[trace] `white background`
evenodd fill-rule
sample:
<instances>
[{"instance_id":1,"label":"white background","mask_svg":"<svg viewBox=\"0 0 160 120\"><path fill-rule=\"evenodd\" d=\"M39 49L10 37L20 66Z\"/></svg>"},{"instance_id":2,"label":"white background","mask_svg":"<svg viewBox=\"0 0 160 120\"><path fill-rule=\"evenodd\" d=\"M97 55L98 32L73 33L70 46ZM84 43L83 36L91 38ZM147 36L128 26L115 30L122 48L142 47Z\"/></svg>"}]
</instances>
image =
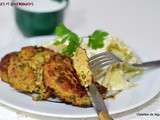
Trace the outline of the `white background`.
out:
<instances>
[{"instance_id":1,"label":"white background","mask_svg":"<svg viewBox=\"0 0 160 120\"><path fill-rule=\"evenodd\" d=\"M106 30L122 39L126 42L137 51L139 51L139 54L143 54L143 48L145 48L145 52L149 54L145 59L156 59L160 59L160 54L158 58L157 58L157 54L159 54L160 46L160 0L82 0L70 0L70 4L68 10L66 11L65 24L69 27L74 31L82 35L87 35L92 32L96 29L102 29ZM9 6L0 6L0 47L1 49L11 42L21 40L25 37L21 33L17 28L14 19L13 8ZM115 116L116 120L155 120L160 120L160 116L158 117L155 116L150 118L146 117L144 118L136 115L137 112L141 113L145 112L149 113L153 112L156 113L160 113L160 98L158 97L149 103L142 106L141 107L131 111ZM0 108L0 120L44 120L48 120L60 120L57 118L52 118L40 117L24 113L5 107L1 105ZM154 44L154 49L150 50L150 48L153 48L153 41L158 44ZM139 43L143 44L144 46L137 45ZM0 0L6 2L10 0ZM145 41L145 43L140 43Z\"/></svg>"}]
</instances>

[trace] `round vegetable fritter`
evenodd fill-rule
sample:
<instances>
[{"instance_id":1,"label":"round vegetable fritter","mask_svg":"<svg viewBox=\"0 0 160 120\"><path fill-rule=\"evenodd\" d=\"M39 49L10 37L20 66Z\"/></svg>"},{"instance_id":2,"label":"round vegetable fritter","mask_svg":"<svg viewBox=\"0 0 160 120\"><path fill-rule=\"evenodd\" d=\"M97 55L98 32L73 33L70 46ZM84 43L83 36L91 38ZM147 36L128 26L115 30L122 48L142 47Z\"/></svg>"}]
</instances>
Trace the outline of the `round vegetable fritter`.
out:
<instances>
[{"instance_id":1,"label":"round vegetable fritter","mask_svg":"<svg viewBox=\"0 0 160 120\"><path fill-rule=\"evenodd\" d=\"M74 68L73 69L72 61L69 57L63 56L59 54L57 54L51 58L49 62L44 65L44 80L46 85L52 89L53 89L55 93L63 102L68 103L79 106L90 106L91 104L91 102L84 87L80 84L80 81L78 76Z\"/></svg>"}]
</instances>

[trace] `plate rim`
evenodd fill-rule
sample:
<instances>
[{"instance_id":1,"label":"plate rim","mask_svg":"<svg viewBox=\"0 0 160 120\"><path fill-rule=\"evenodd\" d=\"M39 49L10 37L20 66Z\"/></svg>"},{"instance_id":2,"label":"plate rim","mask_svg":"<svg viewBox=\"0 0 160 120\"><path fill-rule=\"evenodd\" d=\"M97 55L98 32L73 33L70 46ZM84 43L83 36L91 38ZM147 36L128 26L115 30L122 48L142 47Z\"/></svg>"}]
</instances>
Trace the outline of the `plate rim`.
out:
<instances>
[{"instance_id":1,"label":"plate rim","mask_svg":"<svg viewBox=\"0 0 160 120\"><path fill-rule=\"evenodd\" d=\"M43 116L50 117L65 118L88 118L97 117L97 116L96 112L91 114L85 115L80 114L82 115L68 115L56 114L50 113L40 112L32 110L30 110L26 108L24 108L11 104L0 99L0 103L16 110L18 110L22 112L30 113L31 114ZM146 99L146 101L139 103L135 105L133 105L127 108L120 111L120 110L115 111L115 114L114 112L110 114L113 115L120 114L124 112L128 112L127 111L135 109L143 105L148 102L152 101L159 93L158 93L153 96L153 97Z\"/></svg>"}]
</instances>

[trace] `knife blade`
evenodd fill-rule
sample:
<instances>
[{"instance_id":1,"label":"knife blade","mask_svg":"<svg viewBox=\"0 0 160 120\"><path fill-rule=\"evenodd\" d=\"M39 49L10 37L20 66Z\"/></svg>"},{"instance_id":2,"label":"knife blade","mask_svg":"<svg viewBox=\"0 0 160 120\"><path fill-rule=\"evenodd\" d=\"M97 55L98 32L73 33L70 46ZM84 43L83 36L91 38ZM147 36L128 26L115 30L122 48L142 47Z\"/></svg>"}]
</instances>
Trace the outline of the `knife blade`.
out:
<instances>
[{"instance_id":1,"label":"knife blade","mask_svg":"<svg viewBox=\"0 0 160 120\"><path fill-rule=\"evenodd\" d=\"M87 91L89 96L90 96L93 106L97 113L100 120L113 120L110 116L107 109L103 99L101 95L95 85L96 84L92 84L88 86Z\"/></svg>"}]
</instances>

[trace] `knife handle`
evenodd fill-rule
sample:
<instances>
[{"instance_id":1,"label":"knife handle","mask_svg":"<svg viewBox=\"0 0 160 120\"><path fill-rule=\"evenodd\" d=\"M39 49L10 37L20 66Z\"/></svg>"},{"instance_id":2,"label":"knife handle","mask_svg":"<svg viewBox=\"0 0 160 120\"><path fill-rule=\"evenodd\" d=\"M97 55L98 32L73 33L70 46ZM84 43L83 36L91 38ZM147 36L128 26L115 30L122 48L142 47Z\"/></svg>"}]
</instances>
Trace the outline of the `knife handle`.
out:
<instances>
[{"instance_id":1,"label":"knife handle","mask_svg":"<svg viewBox=\"0 0 160 120\"><path fill-rule=\"evenodd\" d=\"M110 115L106 112L102 111L103 112L100 112L98 116L99 118L99 120L113 120Z\"/></svg>"}]
</instances>

